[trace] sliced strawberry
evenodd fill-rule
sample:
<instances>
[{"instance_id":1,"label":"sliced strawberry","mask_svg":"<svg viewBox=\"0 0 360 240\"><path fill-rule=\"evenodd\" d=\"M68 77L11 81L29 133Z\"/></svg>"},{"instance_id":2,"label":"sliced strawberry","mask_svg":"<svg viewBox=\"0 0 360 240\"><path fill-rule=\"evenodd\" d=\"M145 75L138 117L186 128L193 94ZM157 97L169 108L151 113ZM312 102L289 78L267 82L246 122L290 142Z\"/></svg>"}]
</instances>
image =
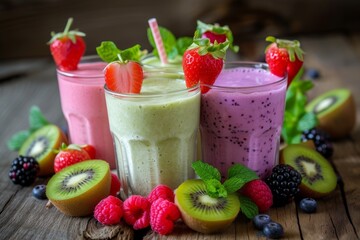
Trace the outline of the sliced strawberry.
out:
<instances>
[{"instance_id":1,"label":"sliced strawberry","mask_svg":"<svg viewBox=\"0 0 360 240\"><path fill-rule=\"evenodd\" d=\"M105 69L105 81L108 88L113 91L120 93L140 93L143 80L144 76L143 75L143 70L140 64L136 62L132 61L123 62L117 61L109 64Z\"/></svg>"},{"instance_id":2,"label":"sliced strawberry","mask_svg":"<svg viewBox=\"0 0 360 240\"><path fill-rule=\"evenodd\" d=\"M301 68L302 67L304 58L303 57L304 52L300 47L300 42L295 40L296 41L292 41L281 39L277 39L273 37L267 37L266 40L272 43L266 48L265 53L265 59L269 66L270 71L277 76L282 77L287 73L288 75L288 87L292 81Z\"/></svg>"},{"instance_id":3,"label":"sliced strawberry","mask_svg":"<svg viewBox=\"0 0 360 240\"><path fill-rule=\"evenodd\" d=\"M70 27L72 23L73 19L69 18L66 26L64 32L57 33L51 32L52 37L48 44L50 45L50 50L54 60L56 64L59 69L67 71L76 70L81 58L84 54L86 47L86 45L83 39L85 35L84 33L78 31L70 30Z\"/></svg>"}]
</instances>

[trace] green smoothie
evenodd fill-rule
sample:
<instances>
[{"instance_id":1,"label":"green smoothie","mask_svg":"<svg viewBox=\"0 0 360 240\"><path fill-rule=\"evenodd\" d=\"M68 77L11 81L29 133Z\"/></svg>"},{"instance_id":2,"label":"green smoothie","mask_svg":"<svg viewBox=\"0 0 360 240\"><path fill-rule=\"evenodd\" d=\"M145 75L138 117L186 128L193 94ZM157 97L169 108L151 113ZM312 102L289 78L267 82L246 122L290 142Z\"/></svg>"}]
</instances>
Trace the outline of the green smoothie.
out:
<instances>
[{"instance_id":1,"label":"green smoothie","mask_svg":"<svg viewBox=\"0 0 360 240\"><path fill-rule=\"evenodd\" d=\"M117 166L122 185L122 196L127 197L132 194L147 196L154 187L159 184L165 184L174 189L185 180L195 177L191 164L196 158L196 147L200 107L200 91L198 86L188 90L183 79L175 79L168 74L160 76L158 71L147 76L144 80L140 94L119 94L106 90L106 100L109 117L110 127L113 136L117 158Z\"/></svg>"}]
</instances>

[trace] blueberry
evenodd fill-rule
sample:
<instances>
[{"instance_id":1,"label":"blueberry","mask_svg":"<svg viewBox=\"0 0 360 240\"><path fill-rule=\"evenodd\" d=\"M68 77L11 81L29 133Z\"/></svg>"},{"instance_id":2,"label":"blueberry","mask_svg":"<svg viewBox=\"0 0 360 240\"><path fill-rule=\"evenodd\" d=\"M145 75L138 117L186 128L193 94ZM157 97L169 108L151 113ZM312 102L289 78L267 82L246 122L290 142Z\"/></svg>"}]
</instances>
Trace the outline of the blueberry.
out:
<instances>
[{"instance_id":1,"label":"blueberry","mask_svg":"<svg viewBox=\"0 0 360 240\"><path fill-rule=\"evenodd\" d=\"M315 200L311 198L305 198L300 201L300 209L306 213L312 213L316 212L317 207L317 203L316 200Z\"/></svg>"},{"instance_id":2,"label":"blueberry","mask_svg":"<svg viewBox=\"0 0 360 240\"><path fill-rule=\"evenodd\" d=\"M46 192L46 185L37 185L33 188L32 192L33 196L38 199L47 199Z\"/></svg>"},{"instance_id":3,"label":"blueberry","mask_svg":"<svg viewBox=\"0 0 360 240\"><path fill-rule=\"evenodd\" d=\"M311 78L312 79L316 79L320 77L320 74L318 70L311 68L309 69L308 69L306 73L307 77Z\"/></svg>"},{"instance_id":4,"label":"blueberry","mask_svg":"<svg viewBox=\"0 0 360 240\"><path fill-rule=\"evenodd\" d=\"M253 219L253 223L256 229L260 230L264 230L263 229L266 224L271 222L271 219L269 215L263 214L260 214L256 215Z\"/></svg>"},{"instance_id":5,"label":"blueberry","mask_svg":"<svg viewBox=\"0 0 360 240\"><path fill-rule=\"evenodd\" d=\"M263 229L263 233L266 237L271 238L278 239L276 238L281 238L284 234L283 228L281 224L274 222L270 222L265 225Z\"/></svg>"}]
</instances>

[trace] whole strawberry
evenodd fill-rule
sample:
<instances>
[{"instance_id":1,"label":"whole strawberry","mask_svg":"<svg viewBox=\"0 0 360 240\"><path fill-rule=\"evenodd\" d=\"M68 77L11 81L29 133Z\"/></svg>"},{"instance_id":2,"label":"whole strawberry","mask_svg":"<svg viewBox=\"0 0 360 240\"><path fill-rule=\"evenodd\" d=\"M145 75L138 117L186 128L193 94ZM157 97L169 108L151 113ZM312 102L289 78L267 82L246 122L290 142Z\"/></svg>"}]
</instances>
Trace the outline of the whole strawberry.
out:
<instances>
[{"instance_id":1,"label":"whole strawberry","mask_svg":"<svg viewBox=\"0 0 360 240\"><path fill-rule=\"evenodd\" d=\"M195 86L199 81L201 85L201 92L206 93L209 89L207 85L211 85L213 84L223 68L226 51L229 45L228 40L223 43L216 43L212 44L209 39L198 38L199 31L196 31L193 44L186 50L183 56L182 66L184 71L186 86L189 88Z\"/></svg>"},{"instance_id":2,"label":"whole strawberry","mask_svg":"<svg viewBox=\"0 0 360 240\"><path fill-rule=\"evenodd\" d=\"M58 33L52 32L51 34L52 38L48 43L50 46L50 50L54 60L57 66L60 70L67 71L76 70L79 62L81 58L84 54L86 47L86 45L83 39L85 34L76 30L70 30L71 25L74 19L69 18L65 28L63 32Z\"/></svg>"},{"instance_id":3,"label":"whole strawberry","mask_svg":"<svg viewBox=\"0 0 360 240\"><path fill-rule=\"evenodd\" d=\"M283 77L287 72L288 80L288 87L292 81L297 74L303 66L304 57L303 56L304 52L300 47L300 42L296 40L292 41L283 39L277 39L274 37L270 36L265 39L272 43L266 48L265 53L265 59L269 66L271 72L279 77Z\"/></svg>"},{"instance_id":4,"label":"whole strawberry","mask_svg":"<svg viewBox=\"0 0 360 240\"><path fill-rule=\"evenodd\" d=\"M66 146L66 144L62 144L62 145L54 160L54 169L55 173L59 172L62 169L66 167L82 161L91 159L88 153L83 149L79 146L74 144L70 144L69 146Z\"/></svg>"}]
</instances>

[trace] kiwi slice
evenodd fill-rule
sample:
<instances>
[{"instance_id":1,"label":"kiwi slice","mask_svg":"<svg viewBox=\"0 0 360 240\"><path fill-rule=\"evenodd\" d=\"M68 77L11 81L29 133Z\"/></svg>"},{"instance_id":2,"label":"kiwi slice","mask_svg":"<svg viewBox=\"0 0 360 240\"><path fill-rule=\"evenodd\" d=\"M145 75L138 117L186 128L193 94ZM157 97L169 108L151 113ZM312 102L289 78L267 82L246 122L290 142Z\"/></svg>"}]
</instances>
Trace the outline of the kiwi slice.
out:
<instances>
[{"instance_id":1,"label":"kiwi slice","mask_svg":"<svg viewBox=\"0 0 360 240\"><path fill-rule=\"evenodd\" d=\"M54 159L56 155L54 151L55 149L59 149L62 143L67 143L66 137L60 128L53 124L49 124L42 127L37 130L30 135L21 147L19 151L19 155L27 156L31 156L35 158L39 164L40 168L39 176L43 176L50 175L54 173Z\"/></svg>"},{"instance_id":2,"label":"kiwi slice","mask_svg":"<svg viewBox=\"0 0 360 240\"><path fill-rule=\"evenodd\" d=\"M337 182L337 177L333 168L331 164L320 154L315 150L308 147L303 146L299 145L289 145L280 151L280 163L290 165L296 169L302 176L302 181L300 185L300 191L301 195L308 197L318 198L329 194L336 188Z\"/></svg>"},{"instance_id":3,"label":"kiwi slice","mask_svg":"<svg viewBox=\"0 0 360 240\"><path fill-rule=\"evenodd\" d=\"M98 202L109 195L110 191L111 177L109 164L105 161L101 160L89 160L81 162L69 166L63 169L51 177L46 188L46 194L49 200L62 212L67 215L74 216L87 216L92 214L95 207Z\"/></svg>"},{"instance_id":4,"label":"kiwi slice","mask_svg":"<svg viewBox=\"0 0 360 240\"><path fill-rule=\"evenodd\" d=\"M203 233L212 233L221 231L225 229L234 221L240 210L240 202L238 196L235 194L230 194L225 198L211 198L206 192L205 183L199 179L192 179L184 182L175 190L175 203L179 208L183 220L187 226L196 231Z\"/></svg>"},{"instance_id":5,"label":"kiwi slice","mask_svg":"<svg viewBox=\"0 0 360 240\"><path fill-rule=\"evenodd\" d=\"M315 113L319 120L318 128L328 133L333 139L337 139L342 138L350 134L354 128L356 123L356 108L354 99L352 93L347 89L334 89L323 94L317 97L310 102L306 107L306 111Z\"/></svg>"}]
</instances>

